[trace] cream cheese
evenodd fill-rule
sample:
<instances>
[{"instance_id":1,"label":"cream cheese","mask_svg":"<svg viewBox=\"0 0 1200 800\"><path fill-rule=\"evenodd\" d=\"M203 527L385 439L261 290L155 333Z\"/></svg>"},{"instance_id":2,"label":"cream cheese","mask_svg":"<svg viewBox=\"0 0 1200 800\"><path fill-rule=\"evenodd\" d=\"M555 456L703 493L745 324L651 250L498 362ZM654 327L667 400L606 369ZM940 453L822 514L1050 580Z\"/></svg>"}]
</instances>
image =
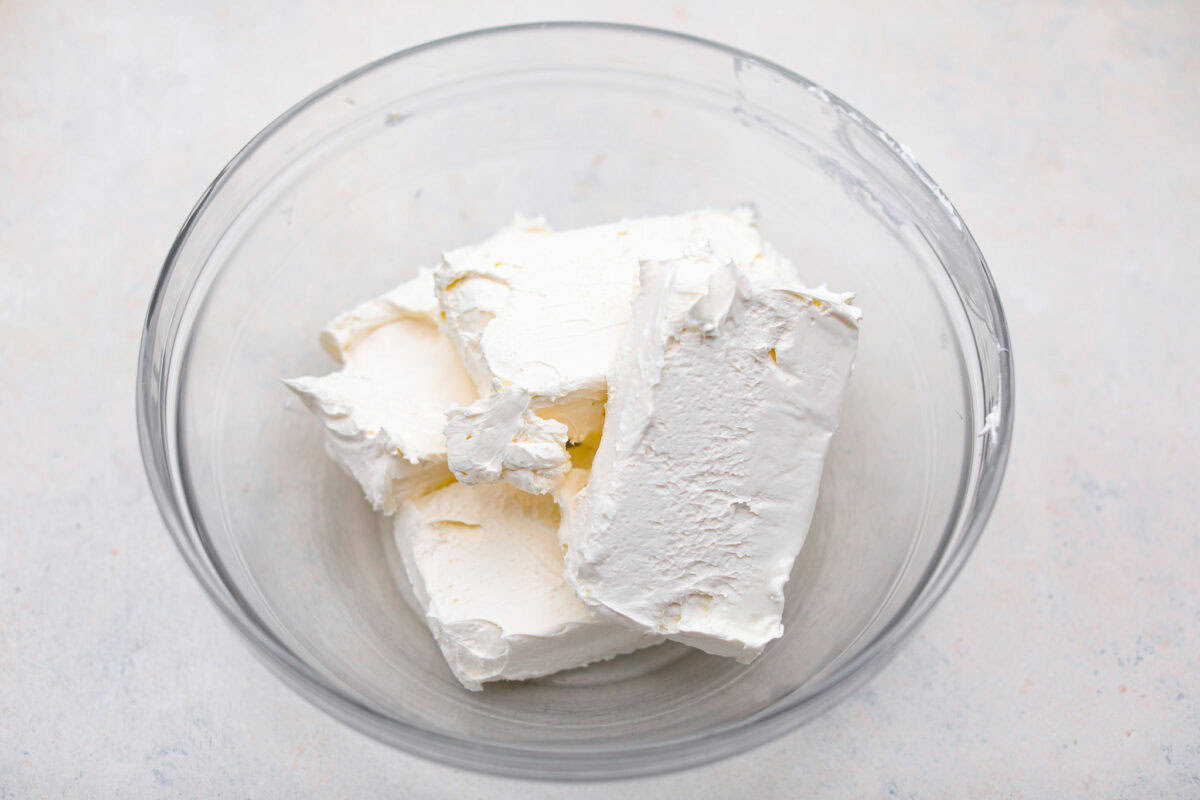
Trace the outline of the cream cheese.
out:
<instances>
[{"instance_id":1,"label":"cream cheese","mask_svg":"<svg viewBox=\"0 0 1200 800\"><path fill-rule=\"evenodd\" d=\"M570 459L566 451L567 427L557 420L543 418L530 410L530 393L519 389L501 389L497 383L492 394L467 407L455 406L447 410L445 433L449 469L457 480L468 485L503 480L526 492L543 494L554 489L570 469Z\"/></svg>"},{"instance_id":2,"label":"cream cheese","mask_svg":"<svg viewBox=\"0 0 1200 800\"><path fill-rule=\"evenodd\" d=\"M436 325L439 321L439 308L434 286L433 269L420 267L416 276L379 297L364 302L337 316L320 332L320 344L339 362L344 362L346 353L360 341L381 326L401 319L424 320Z\"/></svg>"},{"instance_id":3,"label":"cream cheese","mask_svg":"<svg viewBox=\"0 0 1200 800\"><path fill-rule=\"evenodd\" d=\"M566 553L567 576L583 601L594 609L646 633L657 633L712 653L749 661L782 632L783 590L813 515L826 449L837 425L841 395L853 364L860 311L849 304L853 296L761 276L756 281L721 253L699 249L682 258L642 264L639 294L609 379L607 415L587 485L569 502L560 534Z\"/></svg>"},{"instance_id":4,"label":"cream cheese","mask_svg":"<svg viewBox=\"0 0 1200 800\"><path fill-rule=\"evenodd\" d=\"M794 267L761 239L751 210L739 209L640 219L556 233L541 219L520 219L478 245L447 252L438 267L338 316L321 332L321 343L344 367L333 374L284 381L324 424L326 449L358 482L376 510L395 515L392 530L418 605L454 676L469 690L495 680L532 678L620 655L668 638L747 662L782 632L783 590L813 514L826 449L837 426L840 398L853 363L860 315L848 295L800 286Z\"/></svg>"},{"instance_id":5,"label":"cream cheese","mask_svg":"<svg viewBox=\"0 0 1200 800\"><path fill-rule=\"evenodd\" d=\"M528 494L502 482L476 486L454 483L404 503L394 518L395 541L424 617L453 674L467 689L480 690L482 682L532 678L610 658L662 641L656 634L636 631L593 614L581 603L563 576L563 558L557 535L560 518L558 507L549 496Z\"/></svg>"},{"instance_id":6,"label":"cream cheese","mask_svg":"<svg viewBox=\"0 0 1200 800\"><path fill-rule=\"evenodd\" d=\"M705 242L717 256L757 273L792 273L792 266L764 243L748 207L732 211L702 210L675 216L646 218L554 233L543 219L520 219L482 243L447 252L433 275L447 330L481 393L489 392L494 382L529 394L534 409L567 425L570 441L579 441L602 427L608 375L638 289L639 261L672 259Z\"/></svg>"},{"instance_id":7,"label":"cream cheese","mask_svg":"<svg viewBox=\"0 0 1200 800\"><path fill-rule=\"evenodd\" d=\"M462 366L454 345L440 332L431 272L423 270L417 277L381 297L362 304L334 319L321 333L321 344L345 365L342 370L320 377L302 377L283 381L324 424L326 450L359 484L375 509L391 514L408 494L425 491L450 482L443 431L446 407L471 403L476 397L476 388Z\"/></svg>"}]
</instances>

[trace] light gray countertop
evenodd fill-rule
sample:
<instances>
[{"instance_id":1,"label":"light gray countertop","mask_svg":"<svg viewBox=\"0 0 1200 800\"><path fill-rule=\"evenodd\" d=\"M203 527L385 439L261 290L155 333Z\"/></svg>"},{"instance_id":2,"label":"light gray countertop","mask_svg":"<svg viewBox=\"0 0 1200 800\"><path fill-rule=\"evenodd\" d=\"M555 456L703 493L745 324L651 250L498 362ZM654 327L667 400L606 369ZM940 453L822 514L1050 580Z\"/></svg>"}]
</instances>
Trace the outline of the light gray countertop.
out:
<instances>
[{"instance_id":1,"label":"light gray countertop","mask_svg":"<svg viewBox=\"0 0 1200 800\"><path fill-rule=\"evenodd\" d=\"M468 2L57 3L14 0L0 5L0 740L0 798L69 797L642 797L1200 797L1200 346L1200 91L1200 10L1191 2L953 4L916 0L893 12L887 4ZM570 787L521 783L459 772L390 750L336 723L286 689L259 664L206 600L167 538L141 472L134 425L133 371L143 313L162 259L191 205L230 156L275 115L322 83L387 52L459 30L541 18L602 18L669 27L728 42L787 65L839 93L907 145L955 202L987 255L1010 317L1017 368L1017 433L1006 484L987 533L953 589L910 644L880 676L824 718L763 748L704 769L623 785Z\"/></svg>"}]
</instances>

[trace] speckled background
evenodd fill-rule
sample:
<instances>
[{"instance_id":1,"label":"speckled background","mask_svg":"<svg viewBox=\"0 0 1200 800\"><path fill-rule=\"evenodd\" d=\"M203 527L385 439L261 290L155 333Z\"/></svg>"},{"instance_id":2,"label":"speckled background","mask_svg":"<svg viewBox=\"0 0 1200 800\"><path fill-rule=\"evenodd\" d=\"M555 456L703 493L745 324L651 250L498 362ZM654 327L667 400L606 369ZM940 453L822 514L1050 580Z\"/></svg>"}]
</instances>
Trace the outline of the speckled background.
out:
<instances>
[{"instance_id":1,"label":"speckled background","mask_svg":"<svg viewBox=\"0 0 1200 800\"><path fill-rule=\"evenodd\" d=\"M457 2L67 3L8 0L0 4L0 656L0 797L613 797L1200 797L1200 410L1196 400L1200 285L1200 7L1193 2L956 4L916 0L895 11L885 4L562 2ZM250 136L299 97L345 71L396 49L464 29L541 18L603 18L669 27L729 42L794 68L844 96L907 145L956 202L990 261L1009 314L1018 369L1017 434L1007 481L989 529L958 582L912 643L876 680L818 722L746 755L701 770L623 785L572 787L520 783L458 772L389 750L332 721L284 688L258 664L209 605L163 531L140 468L133 417L133 377L140 324L155 276L179 224L210 179Z\"/></svg>"}]
</instances>

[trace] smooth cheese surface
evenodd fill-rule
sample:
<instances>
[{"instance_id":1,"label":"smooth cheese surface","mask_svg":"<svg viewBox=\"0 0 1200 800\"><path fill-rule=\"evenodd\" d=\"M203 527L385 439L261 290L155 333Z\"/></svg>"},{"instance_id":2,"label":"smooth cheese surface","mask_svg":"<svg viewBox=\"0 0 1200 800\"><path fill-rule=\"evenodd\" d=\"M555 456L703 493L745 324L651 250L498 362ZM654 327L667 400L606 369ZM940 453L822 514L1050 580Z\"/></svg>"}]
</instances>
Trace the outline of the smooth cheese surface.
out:
<instances>
[{"instance_id":1,"label":"smooth cheese surface","mask_svg":"<svg viewBox=\"0 0 1200 800\"><path fill-rule=\"evenodd\" d=\"M531 495L502 482L476 486L454 483L405 503L393 519L396 542L417 599L425 613L427 623L452 672L467 689L478 690L485 681L532 678L610 658L662 641L658 635L636 631L592 613L578 598L564 577L562 552L557 535L561 515L556 504L548 495Z\"/></svg>"},{"instance_id":2,"label":"smooth cheese surface","mask_svg":"<svg viewBox=\"0 0 1200 800\"><path fill-rule=\"evenodd\" d=\"M445 413L447 406L472 403L476 397L475 386L461 364L456 349L439 328L431 274L427 271L378 299L369 301L337 317L322 333L321 342L345 365L340 371L319 377L302 377L283 381L323 423L327 453L358 481L373 508L391 514L408 494L427 490L453 480L446 466Z\"/></svg>"},{"instance_id":3,"label":"smooth cheese surface","mask_svg":"<svg viewBox=\"0 0 1200 800\"><path fill-rule=\"evenodd\" d=\"M639 288L639 262L677 258L697 245L705 245L722 258L756 271L791 271L791 266L763 243L751 209L727 211L707 209L674 216L644 218L554 233L542 218L520 219L479 244L447 252L433 274L447 329L482 394L495 384L528 392L534 408L567 424L571 441L579 441L602 428L608 375L629 318L631 303Z\"/></svg>"}]
</instances>

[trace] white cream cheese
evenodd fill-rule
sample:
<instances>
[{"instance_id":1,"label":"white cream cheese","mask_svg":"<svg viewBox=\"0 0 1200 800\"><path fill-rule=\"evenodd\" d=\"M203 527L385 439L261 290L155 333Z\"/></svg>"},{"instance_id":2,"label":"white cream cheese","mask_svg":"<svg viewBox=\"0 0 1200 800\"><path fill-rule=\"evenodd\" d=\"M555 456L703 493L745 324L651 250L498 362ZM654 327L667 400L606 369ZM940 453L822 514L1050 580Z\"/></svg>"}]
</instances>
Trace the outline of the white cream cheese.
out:
<instances>
[{"instance_id":1,"label":"white cream cheese","mask_svg":"<svg viewBox=\"0 0 1200 800\"><path fill-rule=\"evenodd\" d=\"M658 635L636 631L594 615L582 604L564 578L562 553L557 536L560 517L556 503L548 496L535 496L503 483L476 486L454 483L404 503L394 518L396 544L429 627L455 677L468 689L478 690L485 681L532 678L610 658L662 641Z\"/></svg>"},{"instance_id":2,"label":"white cream cheese","mask_svg":"<svg viewBox=\"0 0 1200 800\"><path fill-rule=\"evenodd\" d=\"M853 297L758 275L753 281L723 253L698 250L680 259L643 264L640 290L614 366L608 375L609 397L603 432L586 487L565 507L561 534L569 579L587 605L648 633L658 633L709 652L749 661L782 632L783 590L812 518L826 449L837 424L841 395L854 360L860 311L848 304Z\"/></svg>"},{"instance_id":3,"label":"white cream cheese","mask_svg":"<svg viewBox=\"0 0 1200 800\"><path fill-rule=\"evenodd\" d=\"M283 381L324 424L326 451L357 481L376 510L391 514L408 494L425 491L450 482L443 430L447 406L472 403L476 396L475 386L463 368L454 346L440 331L431 273L424 269L416 278L337 317L321 333L321 344L346 366L340 371L321 377L303 377Z\"/></svg>"},{"instance_id":4,"label":"white cream cheese","mask_svg":"<svg viewBox=\"0 0 1200 800\"><path fill-rule=\"evenodd\" d=\"M447 410L445 431L448 468L457 480L468 485L503 480L524 491L537 494L549 492L559 484L570 467L570 459L565 448L567 441L567 427L557 420L541 418L530 409L530 393L519 389L501 389L497 383L494 393L467 407L455 406Z\"/></svg>"},{"instance_id":5,"label":"white cream cheese","mask_svg":"<svg viewBox=\"0 0 1200 800\"><path fill-rule=\"evenodd\" d=\"M752 272L792 274L792 266L764 244L749 208L731 211L702 210L676 216L644 218L562 232L551 232L544 219L519 219L484 242L447 252L433 275L447 328L481 394L489 391L494 382L529 394L532 408L567 425L570 441L579 441L602 428L607 376L629 317L631 302L638 289L639 261L673 259L705 242L719 258L732 261Z\"/></svg>"},{"instance_id":6,"label":"white cream cheese","mask_svg":"<svg viewBox=\"0 0 1200 800\"><path fill-rule=\"evenodd\" d=\"M424 320L434 324L439 322L439 309L434 284L433 271L426 267L420 267L416 276L379 297L364 302L334 318L320 333L320 344L339 362L344 362L346 353L357 343L381 326L401 319Z\"/></svg>"},{"instance_id":7,"label":"white cream cheese","mask_svg":"<svg viewBox=\"0 0 1200 800\"><path fill-rule=\"evenodd\" d=\"M763 242L749 209L641 219L554 234L542 219L520 219L481 244L448 252L438 267L335 318L321 333L321 343L344 367L334 374L284 381L325 424L326 450L358 481L375 509L394 514L393 533L418 605L454 676L470 690L492 680L531 678L613 657L668 638L748 662L782 631L783 589L812 517L826 449L837 424L840 397L853 363L860 314L847 295L800 287L794 267Z\"/></svg>"}]
</instances>

